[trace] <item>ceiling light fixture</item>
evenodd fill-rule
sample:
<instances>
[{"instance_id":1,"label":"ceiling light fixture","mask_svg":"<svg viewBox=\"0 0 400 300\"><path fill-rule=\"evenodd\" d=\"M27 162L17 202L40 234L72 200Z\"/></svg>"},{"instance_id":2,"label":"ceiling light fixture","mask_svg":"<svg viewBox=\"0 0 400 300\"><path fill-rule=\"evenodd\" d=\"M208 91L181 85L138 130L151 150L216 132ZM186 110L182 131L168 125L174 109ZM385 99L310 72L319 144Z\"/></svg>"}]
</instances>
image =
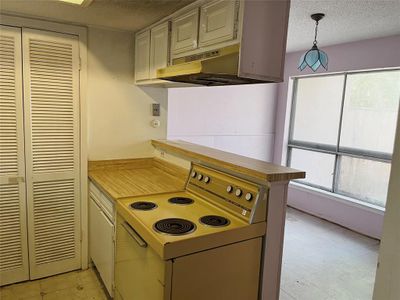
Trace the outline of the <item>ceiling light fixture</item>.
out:
<instances>
[{"instance_id":1,"label":"ceiling light fixture","mask_svg":"<svg viewBox=\"0 0 400 300\"><path fill-rule=\"evenodd\" d=\"M313 44L312 48L303 54L299 62L298 68L301 72L308 66L315 72L321 65L326 71L328 67L328 57L326 53L318 48L317 43L317 39L318 27L319 21L326 15L322 13L311 14L311 18L316 22L315 27L315 35Z\"/></svg>"},{"instance_id":2,"label":"ceiling light fixture","mask_svg":"<svg viewBox=\"0 0 400 300\"><path fill-rule=\"evenodd\" d=\"M60 0L58 1L64 2L69 4L78 5L84 7L86 7L90 5L93 0Z\"/></svg>"}]
</instances>

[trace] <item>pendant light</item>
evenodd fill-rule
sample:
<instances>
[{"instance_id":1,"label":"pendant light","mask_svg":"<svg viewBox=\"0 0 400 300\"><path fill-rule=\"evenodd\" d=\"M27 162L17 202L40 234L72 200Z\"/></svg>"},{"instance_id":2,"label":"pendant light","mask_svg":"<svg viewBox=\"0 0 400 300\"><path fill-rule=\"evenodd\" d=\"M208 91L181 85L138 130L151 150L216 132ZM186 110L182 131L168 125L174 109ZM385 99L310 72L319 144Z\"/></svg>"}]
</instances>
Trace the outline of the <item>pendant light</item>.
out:
<instances>
[{"instance_id":1,"label":"pendant light","mask_svg":"<svg viewBox=\"0 0 400 300\"><path fill-rule=\"evenodd\" d=\"M315 72L321 65L326 71L328 67L328 57L326 53L318 48L317 43L317 39L318 27L319 21L326 15L322 13L311 14L311 18L316 22L315 27L315 35L313 45L311 49L304 53L300 59L298 67L299 70L302 71L308 66Z\"/></svg>"}]
</instances>

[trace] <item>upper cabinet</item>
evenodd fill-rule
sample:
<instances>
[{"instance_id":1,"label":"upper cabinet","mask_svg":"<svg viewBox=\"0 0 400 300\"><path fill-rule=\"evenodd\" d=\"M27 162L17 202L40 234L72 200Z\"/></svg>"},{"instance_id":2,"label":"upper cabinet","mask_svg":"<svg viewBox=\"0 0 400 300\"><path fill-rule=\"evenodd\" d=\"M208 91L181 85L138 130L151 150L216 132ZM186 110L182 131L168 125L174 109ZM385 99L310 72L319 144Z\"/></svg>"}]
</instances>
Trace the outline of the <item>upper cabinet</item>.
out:
<instances>
[{"instance_id":1,"label":"upper cabinet","mask_svg":"<svg viewBox=\"0 0 400 300\"><path fill-rule=\"evenodd\" d=\"M267 0L199 0L194 2L136 34L136 62L135 71L137 84L153 84L173 86L181 86L186 84L219 85L226 85L252 83L279 82L283 81L283 69L285 56L290 4L290 0L271 1Z\"/></svg>"},{"instance_id":2,"label":"upper cabinet","mask_svg":"<svg viewBox=\"0 0 400 300\"><path fill-rule=\"evenodd\" d=\"M164 68L168 65L169 57L169 45L170 21L158 25L148 30L136 34L135 39L135 82L138 84L146 84L154 81L157 77L157 69Z\"/></svg>"},{"instance_id":3,"label":"upper cabinet","mask_svg":"<svg viewBox=\"0 0 400 300\"><path fill-rule=\"evenodd\" d=\"M176 55L180 53L192 50L197 49L198 45L198 32L199 16L199 12L198 8L197 8L187 13L172 20L172 54Z\"/></svg>"},{"instance_id":4,"label":"upper cabinet","mask_svg":"<svg viewBox=\"0 0 400 300\"><path fill-rule=\"evenodd\" d=\"M234 1L219 0L215 1L211 1L182 15L180 15L172 19L172 58L188 55L200 48L232 40L236 37L238 16L239 1Z\"/></svg>"},{"instance_id":5,"label":"upper cabinet","mask_svg":"<svg viewBox=\"0 0 400 300\"><path fill-rule=\"evenodd\" d=\"M233 40L237 29L236 23L237 19L237 1L228 1L218 0L204 5L201 7L200 16L199 41L199 47L202 47L217 43Z\"/></svg>"},{"instance_id":6,"label":"upper cabinet","mask_svg":"<svg viewBox=\"0 0 400 300\"><path fill-rule=\"evenodd\" d=\"M167 21L162 21L136 34L135 39L135 83L140 85L153 84L169 84L169 82L162 81L157 79L157 70L164 68L173 63L173 59L195 54L204 48L217 47L224 43L234 44L238 34L239 1L216 0L208 1L201 0L183 9L182 13L178 12L170 16Z\"/></svg>"},{"instance_id":7,"label":"upper cabinet","mask_svg":"<svg viewBox=\"0 0 400 300\"><path fill-rule=\"evenodd\" d=\"M169 53L169 22L165 22L151 29L150 55L150 79L157 79L157 69L164 68L168 65Z\"/></svg>"},{"instance_id":8,"label":"upper cabinet","mask_svg":"<svg viewBox=\"0 0 400 300\"><path fill-rule=\"evenodd\" d=\"M139 81L149 79L150 75L150 30L146 31L136 35L135 42L135 81Z\"/></svg>"}]
</instances>

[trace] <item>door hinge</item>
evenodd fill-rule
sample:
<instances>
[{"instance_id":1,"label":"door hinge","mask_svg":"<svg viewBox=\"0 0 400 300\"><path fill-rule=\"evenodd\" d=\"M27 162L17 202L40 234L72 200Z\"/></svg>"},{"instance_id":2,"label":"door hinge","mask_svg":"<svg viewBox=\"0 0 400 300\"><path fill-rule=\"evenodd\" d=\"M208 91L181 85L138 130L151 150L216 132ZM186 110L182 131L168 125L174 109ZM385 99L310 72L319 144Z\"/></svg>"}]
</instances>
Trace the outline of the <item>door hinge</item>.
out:
<instances>
[{"instance_id":1,"label":"door hinge","mask_svg":"<svg viewBox=\"0 0 400 300\"><path fill-rule=\"evenodd\" d=\"M81 70L82 62L82 60L80 56L79 58L79 72Z\"/></svg>"}]
</instances>

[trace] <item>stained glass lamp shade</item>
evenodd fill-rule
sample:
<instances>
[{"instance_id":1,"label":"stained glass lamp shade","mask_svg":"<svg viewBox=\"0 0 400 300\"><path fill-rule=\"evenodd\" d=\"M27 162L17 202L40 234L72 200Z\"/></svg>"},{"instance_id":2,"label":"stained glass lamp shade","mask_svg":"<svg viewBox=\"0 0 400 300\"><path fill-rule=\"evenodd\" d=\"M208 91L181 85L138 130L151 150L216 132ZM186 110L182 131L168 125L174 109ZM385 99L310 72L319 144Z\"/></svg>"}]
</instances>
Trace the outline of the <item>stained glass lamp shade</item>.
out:
<instances>
[{"instance_id":1,"label":"stained glass lamp shade","mask_svg":"<svg viewBox=\"0 0 400 300\"><path fill-rule=\"evenodd\" d=\"M316 21L315 32L315 36L312 48L303 54L299 62L298 69L302 71L308 66L315 72L321 65L326 71L328 67L328 57L326 53L318 48L317 43L317 32L319 20L321 20L324 16L324 14L315 14L311 15L311 18Z\"/></svg>"}]
</instances>

